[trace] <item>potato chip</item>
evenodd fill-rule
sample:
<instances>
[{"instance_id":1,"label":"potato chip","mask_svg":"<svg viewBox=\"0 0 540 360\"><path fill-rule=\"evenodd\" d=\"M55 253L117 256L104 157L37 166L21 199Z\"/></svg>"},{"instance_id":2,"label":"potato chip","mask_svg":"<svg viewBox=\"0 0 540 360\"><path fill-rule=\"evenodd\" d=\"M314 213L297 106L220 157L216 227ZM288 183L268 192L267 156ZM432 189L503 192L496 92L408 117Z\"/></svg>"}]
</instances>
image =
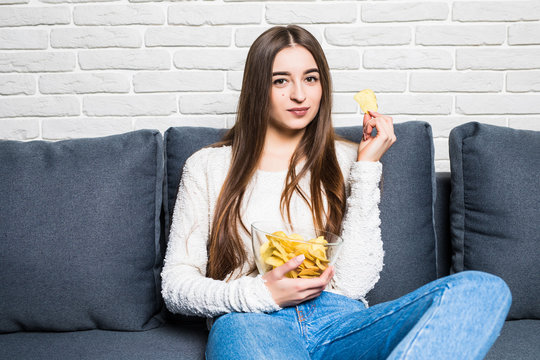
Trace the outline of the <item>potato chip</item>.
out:
<instances>
[{"instance_id":1,"label":"potato chip","mask_svg":"<svg viewBox=\"0 0 540 360\"><path fill-rule=\"evenodd\" d=\"M304 239L301 234L294 233L287 236L286 237L292 240L298 240L303 241Z\"/></svg>"},{"instance_id":2,"label":"potato chip","mask_svg":"<svg viewBox=\"0 0 540 360\"><path fill-rule=\"evenodd\" d=\"M261 257L264 259L272 255L273 249L274 248L270 246L270 242L267 242L263 244L260 249Z\"/></svg>"},{"instance_id":3,"label":"potato chip","mask_svg":"<svg viewBox=\"0 0 540 360\"><path fill-rule=\"evenodd\" d=\"M315 263L318 268L322 270L325 270L326 268L326 266L322 264L322 262L318 259L316 259Z\"/></svg>"},{"instance_id":4,"label":"potato chip","mask_svg":"<svg viewBox=\"0 0 540 360\"><path fill-rule=\"evenodd\" d=\"M275 257L278 258L286 262L289 260L287 256L283 254L276 250L274 250L272 254L274 258Z\"/></svg>"},{"instance_id":5,"label":"potato chip","mask_svg":"<svg viewBox=\"0 0 540 360\"><path fill-rule=\"evenodd\" d=\"M325 260L326 258L326 257L325 253L323 249L315 249L310 252L316 259L321 260Z\"/></svg>"},{"instance_id":6,"label":"potato chip","mask_svg":"<svg viewBox=\"0 0 540 360\"><path fill-rule=\"evenodd\" d=\"M361 110L365 113L369 111L378 111L378 107L376 97L374 92L370 89L365 89L355 94L354 97L355 101L360 105Z\"/></svg>"},{"instance_id":7,"label":"potato chip","mask_svg":"<svg viewBox=\"0 0 540 360\"><path fill-rule=\"evenodd\" d=\"M310 275L316 275L316 276L320 275L319 271L314 269L303 269L299 274L299 276Z\"/></svg>"},{"instance_id":8,"label":"potato chip","mask_svg":"<svg viewBox=\"0 0 540 360\"><path fill-rule=\"evenodd\" d=\"M272 256L269 257L265 259L265 263L269 264L268 265L274 266L274 268L282 265L285 263L282 259Z\"/></svg>"},{"instance_id":9,"label":"potato chip","mask_svg":"<svg viewBox=\"0 0 540 360\"><path fill-rule=\"evenodd\" d=\"M279 241L275 241L274 240L273 245L282 255L286 256L288 253L283 247Z\"/></svg>"},{"instance_id":10,"label":"potato chip","mask_svg":"<svg viewBox=\"0 0 540 360\"><path fill-rule=\"evenodd\" d=\"M315 261L315 257L312 255L310 251L312 249L309 249L308 252L304 253L305 257L310 260L313 261Z\"/></svg>"},{"instance_id":11,"label":"potato chip","mask_svg":"<svg viewBox=\"0 0 540 360\"><path fill-rule=\"evenodd\" d=\"M299 275L298 274L295 270L294 270L290 271L290 272L286 274L286 277L293 278L298 278Z\"/></svg>"},{"instance_id":12,"label":"potato chip","mask_svg":"<svg viewBox=\"0 0 540 360\"><path fill-rule=\"evenodd\" d=\"M326 244L328 243L324 238L323 236L320 236L318 237L307 241L309 242L319 244Z\"/></svg>"},{"instance_id":13,"label":"potato chip","mask_svg":"<svg viewBox=\"0 0 540 360\"><path fill-rule=\"evenodd\" d=\"M282 238L286 239L287 237L286 233L282 231L277 231L272 234L272 235Z\"/></svg>"}]
</instances>

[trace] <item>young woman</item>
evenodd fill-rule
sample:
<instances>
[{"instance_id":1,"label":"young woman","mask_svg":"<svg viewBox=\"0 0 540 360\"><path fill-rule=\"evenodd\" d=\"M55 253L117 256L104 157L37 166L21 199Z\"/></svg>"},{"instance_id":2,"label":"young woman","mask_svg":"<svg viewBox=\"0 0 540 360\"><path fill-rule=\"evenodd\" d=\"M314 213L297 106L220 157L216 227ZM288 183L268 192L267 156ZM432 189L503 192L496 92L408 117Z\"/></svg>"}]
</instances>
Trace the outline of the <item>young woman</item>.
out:
<instances>
[{"instance_id":1,"label":"young woman","mask_svg":"<svg viewBox=\"0 0 540 360\"><path fill-rule=\"evenodd\" d=\"M395 141L392 118L373 112L363 117L363 140L359 145L341 141L334 133L331 120L331 83L328 65L319 43L308 31L296 26L270 28L254 42L247 57L236 123L219 143L198 151L186 161L174 211L165 263L162 274L162 292L168 309L173 312L207 317L211 328L206 351L207 359L481 359L496 339L510 305L511 297L507 286L500 278L480 272L464 272L435 281L399 299L368 308L364 297L377 283L383 264L383 248L379 225L379 183L382 171L380 158ZM251 249L249 225L258 220L292 223L296 226L324 229L341 235L344 240L343 248L334 266L329 266L317 279L292 279L284 276L303 261L302 255L263 275L257 273Z\"/></svg>"}]
</instances>

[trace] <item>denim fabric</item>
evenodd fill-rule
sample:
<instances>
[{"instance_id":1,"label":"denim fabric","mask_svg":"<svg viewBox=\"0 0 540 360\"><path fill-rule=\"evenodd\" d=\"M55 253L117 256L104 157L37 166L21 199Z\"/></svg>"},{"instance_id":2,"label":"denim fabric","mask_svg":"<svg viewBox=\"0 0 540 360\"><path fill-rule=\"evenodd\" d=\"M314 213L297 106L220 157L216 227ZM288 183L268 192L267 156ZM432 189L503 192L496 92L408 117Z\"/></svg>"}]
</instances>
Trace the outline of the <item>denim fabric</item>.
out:
<instances>
[{"instance_id":1,"label":"denim fabric","mask_svg":"<svg viewBox=\"0 0 540 360\"><path fill-rule=\"evenodd\" d=\"M511 303L511 295L508 287L502 279L490 274L474 271L466 271L436 280L398 299L371 307L366 309L362 303L330 292L323 292L318 298L268 314L254 313L229 313L216 319L210 333L206 350L206 359L411 359L482 359L498 336Z\"/></svg>"}]
</instances>

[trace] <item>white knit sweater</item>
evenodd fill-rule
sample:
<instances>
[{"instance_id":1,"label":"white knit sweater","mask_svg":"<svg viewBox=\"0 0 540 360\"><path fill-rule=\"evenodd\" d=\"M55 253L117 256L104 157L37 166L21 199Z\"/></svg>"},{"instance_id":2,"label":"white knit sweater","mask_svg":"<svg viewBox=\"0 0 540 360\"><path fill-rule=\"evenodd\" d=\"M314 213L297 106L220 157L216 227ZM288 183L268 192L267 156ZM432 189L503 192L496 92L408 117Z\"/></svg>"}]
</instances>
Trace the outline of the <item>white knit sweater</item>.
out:
<instances>
[{"instance_id":1,"label":"white knit sweater","mask_svg":"<svg viewBox=\"0 0 540 360\"><path fill-rule=\"evenodd\" d=\"M217 148L204 148L195 153L186 161L173 214L168 245L162 274L162 292L167 308L172 312L211 318L228 312L270 312L282 309L274 301L260 274L245 275L253 262L250 237L247 233L242 237L250 262L233 273L233 278L227 282L206 277L207 255L207 245L216 201L230 165L231 153L230 145ZM379 183L383 165L379 162L357 162L357 145L336 141L336 151L347 189L347 206L342 228L343 247L335 264L335 274L326 290L366 302L364 297L375 285L383 266L383 251L380 230L379 202L380 198ZM282 222L279 204L287 172L270 172L258 170L249 185L242 208L242 219L248 228L252 222L259 220ZM295 193L291 200L291 213L292 223L299 227L313 226L311 214L305 202ZM309 195L309 178L301 180L302 189Z\"/></svg>"}]
</instances>

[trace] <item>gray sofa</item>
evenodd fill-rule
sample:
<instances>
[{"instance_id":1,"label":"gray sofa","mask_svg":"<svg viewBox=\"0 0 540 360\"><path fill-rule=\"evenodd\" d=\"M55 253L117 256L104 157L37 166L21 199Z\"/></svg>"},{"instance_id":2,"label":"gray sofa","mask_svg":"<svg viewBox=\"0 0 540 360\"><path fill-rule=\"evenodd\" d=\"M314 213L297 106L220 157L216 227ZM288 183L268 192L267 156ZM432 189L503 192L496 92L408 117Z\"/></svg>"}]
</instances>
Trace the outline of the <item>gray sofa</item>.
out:
<instances>
[{"instance_id":1,"label":"gray sofa","mask_svg":"<svg viewBox=\"0 0 540 360\"><path fill-rule=\"evenodd\" d=\"M160 273L172 211L184 161L194 151L218 140L224 129L178 127L168 129L163 137L158 130L141 130L107 137L58 141L0 141L0 359L203 359L207 332L203 319L170 314L164 307L160 294ZM435 173L431 127L425 122L406 122L394 126L398 140L382 159L384 164L381 201L382 233L386 255L381 279L367 298L371 304L394 299L430 281L456 271L471 269L488 271L504 278L512 290L513 304L501 334L486 359L537 359L540 352L540 275L538 271L540 235L540 133L469 123L454 129L450 137L451 173ZM361 135L361 127L337 128L341 136L358 141Z\"/></svg>"}]
</instances>

